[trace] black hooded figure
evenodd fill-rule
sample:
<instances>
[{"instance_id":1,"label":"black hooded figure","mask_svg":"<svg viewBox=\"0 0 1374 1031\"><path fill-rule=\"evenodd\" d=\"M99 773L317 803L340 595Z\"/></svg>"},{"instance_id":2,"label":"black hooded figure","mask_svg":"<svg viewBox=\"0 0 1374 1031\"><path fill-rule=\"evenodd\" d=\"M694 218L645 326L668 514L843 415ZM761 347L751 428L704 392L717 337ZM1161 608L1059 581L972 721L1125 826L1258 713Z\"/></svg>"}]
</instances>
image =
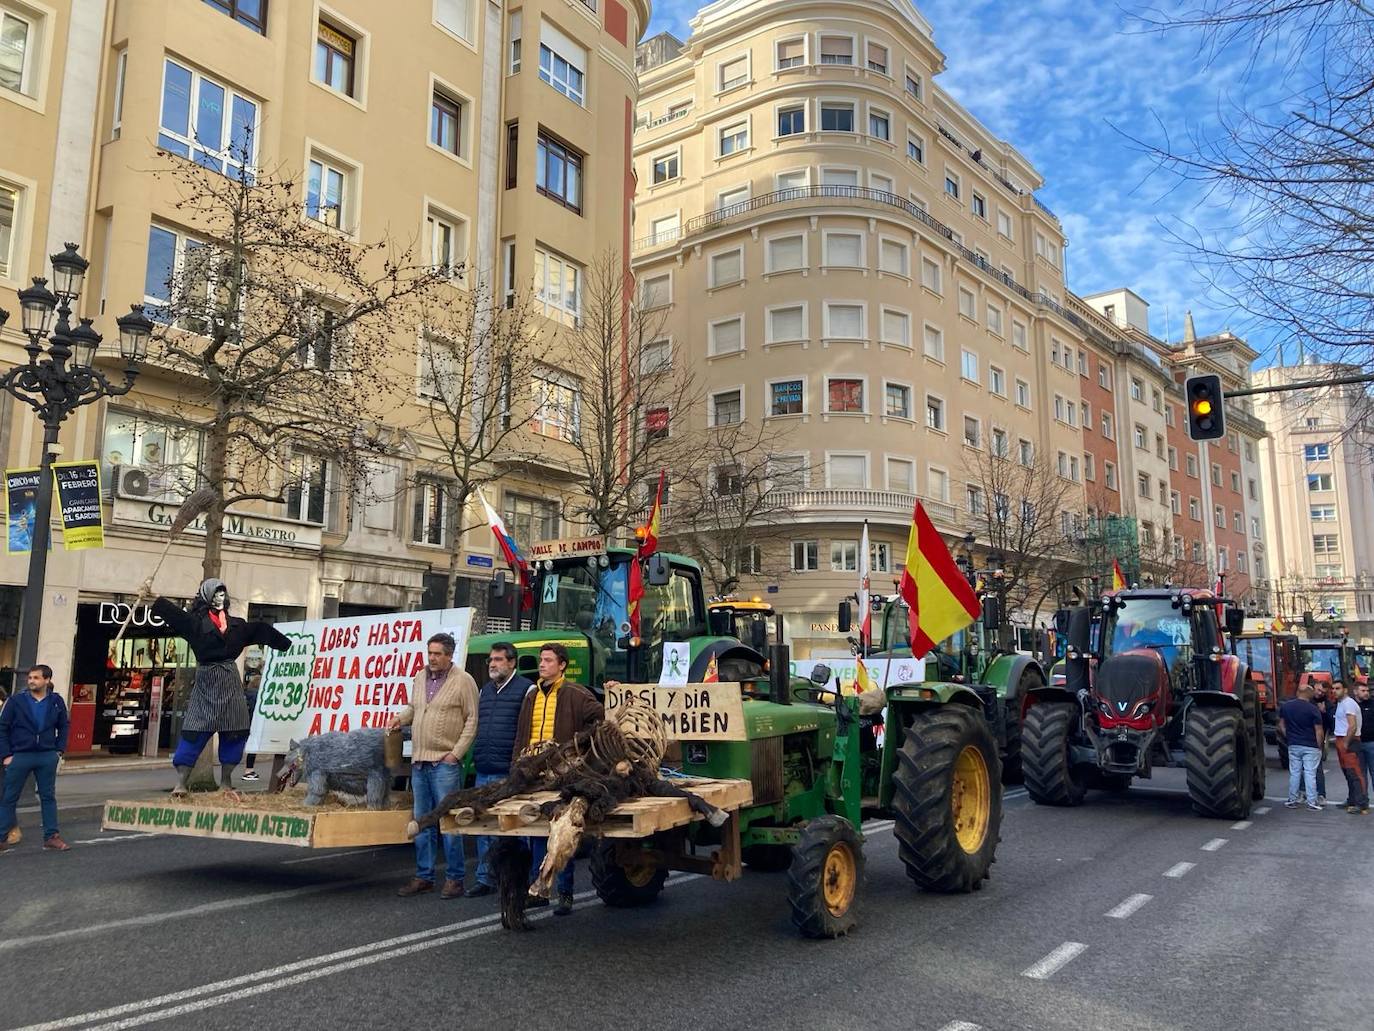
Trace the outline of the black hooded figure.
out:
<instances>
[{"instance_id":1,"label":"black hooded figure","mask_svg":"<svg viewBox=\"0 0 1374 1031\"><path fill-rule=\"evenodd\" d=\"M154 603L151 611L187 642L197 661L195 678L187 704L180 737L172 762L180 778L172 796L185 795L190 775L202 750L214 733L219 733L220 785L225 790L232 790L232 772L241 760L250 728L250 717L236 660L249 645L265 645L280 651L290 648L290 641L267 622L250 622L229 614L229 598L225 582L214 578L203 581L188 612L162 597Z\"/></svg>"}]
</instances>

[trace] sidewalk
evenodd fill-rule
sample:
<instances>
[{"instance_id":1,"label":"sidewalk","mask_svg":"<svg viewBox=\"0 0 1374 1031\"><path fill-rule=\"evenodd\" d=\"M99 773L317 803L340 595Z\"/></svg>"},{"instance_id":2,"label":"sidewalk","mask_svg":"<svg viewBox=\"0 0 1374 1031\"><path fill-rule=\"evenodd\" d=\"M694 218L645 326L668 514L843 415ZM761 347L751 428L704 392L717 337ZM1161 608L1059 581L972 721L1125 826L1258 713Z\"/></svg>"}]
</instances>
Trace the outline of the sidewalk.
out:
<instances>
[{"instance_id":1,"label":"sidewalk","mask_svg":"<svg viewBox=\"0 0 1374 1031\"><path fill-rule=\"evenodd\" d=\"M132 766L98 760L98 768L72 771L70 763L58 775L56 788L59 810L98 808L111 799L134 799L165 796L177 780L168 758L144 760ZM270 762L265 769L259 769L261 780L244 784L241 779L242 769L236 772L235 786L244 793L267 790ZM31 779L19 801L19 813L37 812L38 804ZM108 773L101 777L88 776L95 772Z\"/></svg>"}]
</instances>

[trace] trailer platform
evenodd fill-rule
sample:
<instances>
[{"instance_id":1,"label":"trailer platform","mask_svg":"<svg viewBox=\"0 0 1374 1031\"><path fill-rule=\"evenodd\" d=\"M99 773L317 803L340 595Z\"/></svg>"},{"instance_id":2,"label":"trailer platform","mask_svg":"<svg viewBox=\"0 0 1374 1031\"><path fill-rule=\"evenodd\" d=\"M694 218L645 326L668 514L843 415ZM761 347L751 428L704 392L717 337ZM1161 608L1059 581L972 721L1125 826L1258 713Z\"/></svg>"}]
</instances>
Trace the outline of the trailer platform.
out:
<instances>
[{"instance_id":1,"label":"trailer platform","mask_svg":"<svg viewBox=\"0 0 1374 1031\"><path fill-rule=\"evenodd\" d=\"M105 802L101 829L279 844L305 848L329 848L409 843L405 828L412 816L408 801L403 808L378 809L329 807L312 809L265 804L257 793L244 795L238 804L230 800L195 802L168 799L112 800Z\"/></svg>"}]
</instances>

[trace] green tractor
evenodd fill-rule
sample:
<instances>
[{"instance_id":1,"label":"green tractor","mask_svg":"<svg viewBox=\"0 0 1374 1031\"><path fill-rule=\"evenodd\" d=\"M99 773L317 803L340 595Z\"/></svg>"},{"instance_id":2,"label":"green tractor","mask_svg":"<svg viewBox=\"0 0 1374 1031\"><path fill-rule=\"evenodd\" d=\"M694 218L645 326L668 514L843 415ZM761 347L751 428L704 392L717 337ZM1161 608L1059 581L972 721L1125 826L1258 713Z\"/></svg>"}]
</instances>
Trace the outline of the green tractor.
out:
<instances>
[{"instance_id":1,"label":"green tractor","mask_svg":"<svg viewBox=\"0 0 1374 1031\"><path fill-rule=\"evenodd\" d=\"M663 641L691 642L691 681L699 681L713 655L722 681L741 683L746 741L680 741L682 772L691 777L748 779L753 800L719 829L703 822L641 838L597 838L590 861L594 885L604 904L621 907L645 906L659 895L671 869L733 879L742 865L759 872L784 872L793 923L805 937L835 938L854 928L865 866L863 820L871 815L893 819L900 857L910 878L922 889L964 893L980 888L994 859L1001 821L1000 758L978 694L962 683L898 683L865 700L842 694L822 666L807 680L791 676L788 646L772 642L766 656L738 640L711 633L699 569L690 559L658 553L644 562L643 644L632 648L625 616L629 567L635 552L612 549L599 555L538 563L530 629L472 638L470 666L480 665L490 644L507 639L516 645L524 669L544 641L562 641L574 657L570 675L597 688L607 680L658 681Z\"/></svg>"}]
</instances>

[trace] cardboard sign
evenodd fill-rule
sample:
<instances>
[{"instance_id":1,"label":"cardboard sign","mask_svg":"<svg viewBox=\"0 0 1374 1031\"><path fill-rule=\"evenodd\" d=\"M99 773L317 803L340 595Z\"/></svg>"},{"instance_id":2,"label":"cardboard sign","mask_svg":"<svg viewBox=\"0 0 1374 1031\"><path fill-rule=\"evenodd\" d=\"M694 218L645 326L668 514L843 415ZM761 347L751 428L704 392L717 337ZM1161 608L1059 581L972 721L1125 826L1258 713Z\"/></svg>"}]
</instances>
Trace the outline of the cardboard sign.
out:
<instances>
[{"instance_id":1,"label":"cardboard sign","mask_svg":"<svg viewBox=\"0 0 1374 1031\"><path fill-rule=\"evenodd\" d=\"M690 644L686 642L664 642L663 647L663 659L659 684L672 685L684 685L688 683L691 662L690 651Z\"/></svg>"},{"instance_id":2,"label":"cardboard sign","mask_svg":"<svg viewBox=\"0 0 1374 1031\"><path fill-rule=\"evenodd\" d=\"M606 688L604 700L607 719L632 695L655 708L659 715L670 740L713 741L747 741L739 682L677 685L627 684Z\"/></svg>"},{"instance_id":3,"label":"cardboard sign","mask_svg":"<svg viewBox=\"0 0 1374 1031\"><path fill-rule=\"evenodd\" d=\"M293 644L286 652L268 650L246 750L256 753L284 754L293 740L315 734L385 726L391 714L409 705L416 675L426 667L427 640L437 632L449 632L455 639L454 665L464 668L473 610L467 608L283 623L275 625Z\"/></svg>"},{"instance_id":4,"label":"cardboard sign","mask_svg":"<svg viewBox=\"0 0 1374 1031\"><path fill-rule=\"evenodd\" d=\"M67 551L104 547L99 464L90 460L52 464L60 504L64 547Z\"/></svg>"},{"instance_id":5,"label":"cardboard sign","mask_svg":"<svg viewBox=\"0 0 1374 1031\"><path fill-rule=\"evenodd\" d=\"M579 557L602 554L606 550L604 537L592 536L580 538L557 539L533 542L527 550L527 556L530 561Z\"/></svg>"},{"instance_id":6,"label":"cardboard sign","mask_svg":"<svg viewBox=\"0 0 1374 1031\"><path fill-rule=\"evenodd\" d=\"M227 808L223 809L160 804L156 802L144 803L107 802L102 821L102 829L169 833L250 841L268 841L305 847L310 845L313 813L299 815Z\"/></svg>"}]
</instances>

